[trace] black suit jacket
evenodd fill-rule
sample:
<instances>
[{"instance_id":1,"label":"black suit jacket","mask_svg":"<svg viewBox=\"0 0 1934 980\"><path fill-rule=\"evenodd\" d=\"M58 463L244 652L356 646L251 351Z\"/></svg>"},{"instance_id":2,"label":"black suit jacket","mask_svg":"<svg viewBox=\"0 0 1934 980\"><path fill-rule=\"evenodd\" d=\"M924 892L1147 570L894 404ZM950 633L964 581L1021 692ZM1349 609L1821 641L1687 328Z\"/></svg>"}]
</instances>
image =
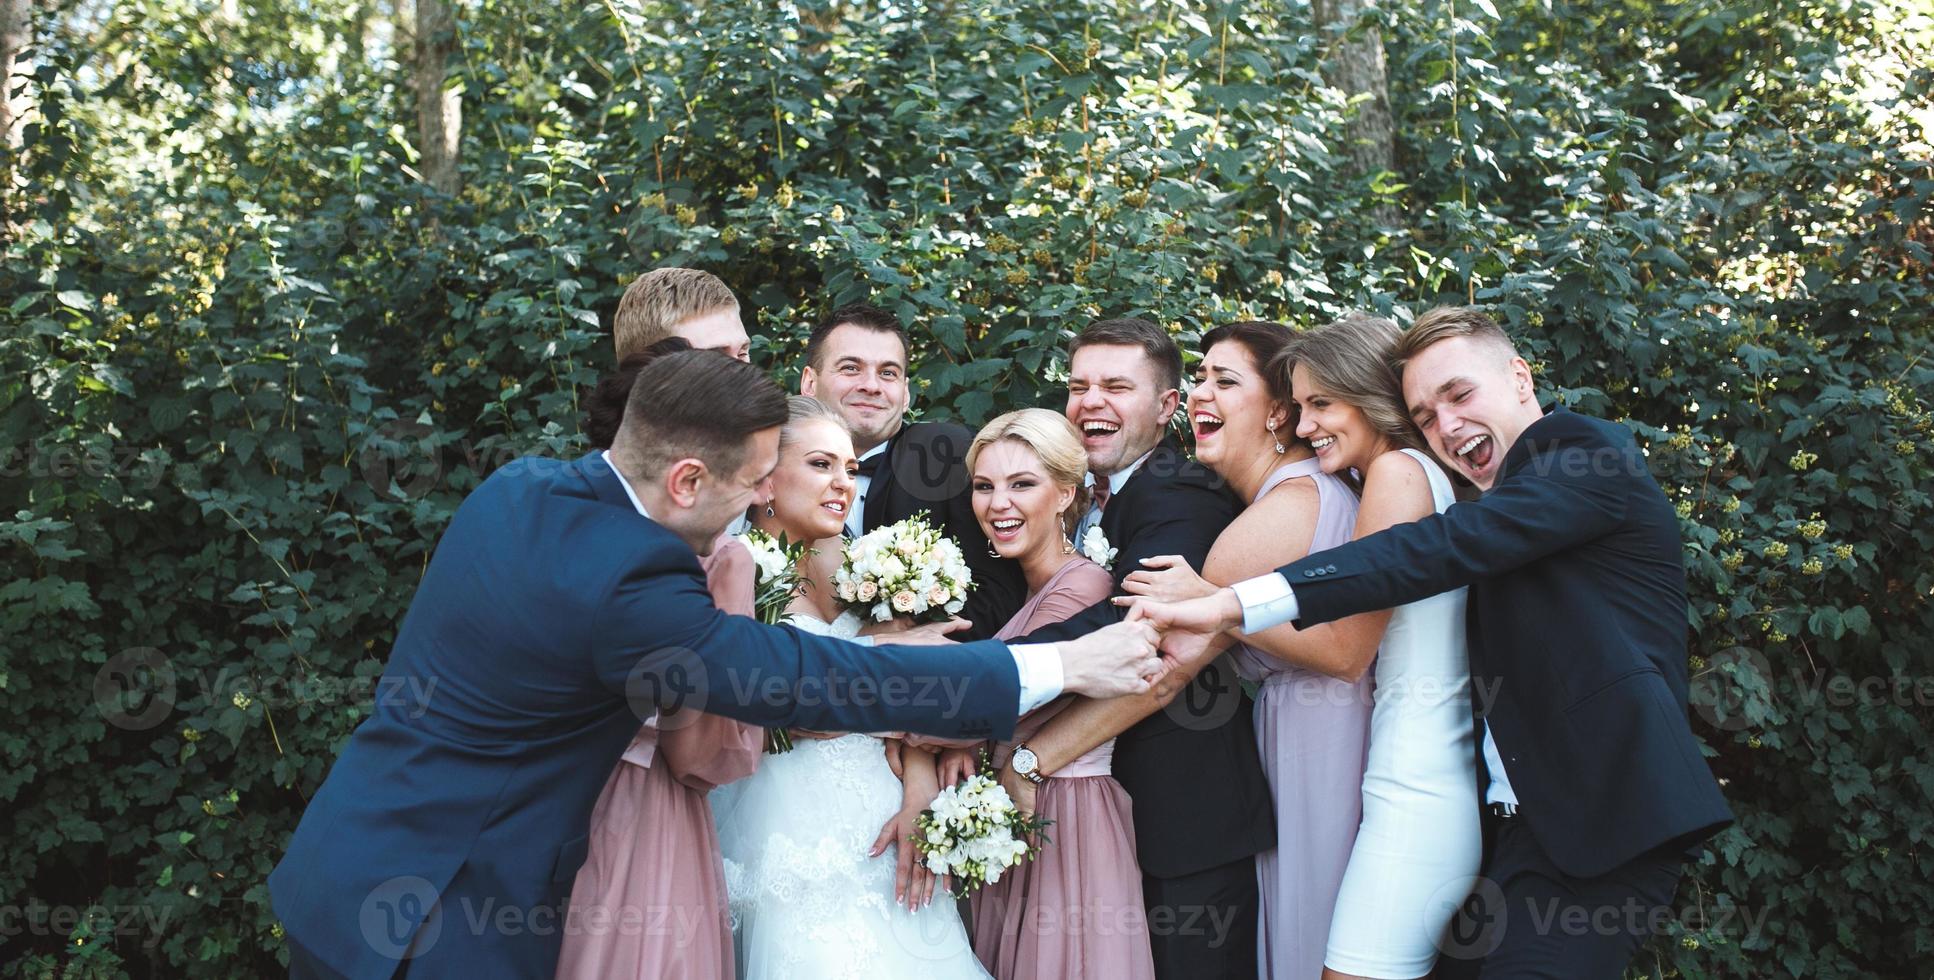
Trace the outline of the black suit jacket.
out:
<instances>
[{"instance_id":1,"label":"black suit jacket","mask_svg":"<svg viewBox=\"0 0 1934 980\"><path fill-rule=\"evenodd\" d=\"M1211 663L1168 707L1136 724L1118 737L1113 756L1113 774L1131 797L1139 862L1146 873L1167 879L1226 864L1275 846L1273 811L1257 748L1252 703L1242 688L1231 660L1226 655ZM1174 441L1163 441L1110 500L1099 526L1118 553L1113 568L1117 586L1148 557L1175 553L1199 569L1217 537L1241 509L1241 503L1218 476L1187 457ZM1064 621L1013 642L1051 641L1072 638L1121 620L1124 611L1105 600Z\"/></svg>"},{"instance_id":2,"label":"black suit jacket","mask_svg":"<svg viewBox=\"0 0 1934 980\"><path fill-rule=\"evenodd\" d=\"M1665 843L1693 844L1728 824L1732 818L1688 724L1686 596L1678 522L1631 435L1621 426L1556 408L1532 426L1508 449L1496 485L1479 499L1305 558L1280 570L1297 594L1300 627L1396 606L1468 584L1467 624L1474 707L1488 720L1527 825L1552 862L1571 876L1595 877Z\"/></svg>"},{"instance_id":3,"label":"black suit jacket","mask_svg":"<svg viewBox=\"0 0 1934 980\"><path fill-rule=\"evenodd\" d=\"M891 440L870 481L862 517L864 531L871 531L927 510L934 525L959 543L975 583L960 614L974 623L962 636L968 639L992 638L1026 601L1026 582L1016 562L990 554L990 544L972 510L971 479L964 460L974 434L963 426L948 421L905 425Z\"/></svg>"}]
</instances>

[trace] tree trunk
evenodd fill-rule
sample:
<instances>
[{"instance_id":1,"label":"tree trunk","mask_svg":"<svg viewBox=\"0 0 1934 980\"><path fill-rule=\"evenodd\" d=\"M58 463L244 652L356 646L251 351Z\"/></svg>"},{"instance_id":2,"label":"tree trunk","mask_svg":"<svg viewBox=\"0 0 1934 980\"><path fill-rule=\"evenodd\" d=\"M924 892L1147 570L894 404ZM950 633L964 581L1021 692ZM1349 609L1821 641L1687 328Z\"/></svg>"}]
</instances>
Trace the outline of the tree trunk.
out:
<instances>
[{"instance_id":1,"label":"tree trunk","mask_svg":"<svg viewBox=\"0 0 1934 980\"><path fill-rule=\"evenodd\" d=\"M1362 179L1394 169L1394 125L1389 104L1385 53L1377 21L1363 16L1371 3L1361 0L1312 0L1312 10L1317 28L1331 39L1331 50L1322 67L1325 80L1355 102L1355 112L1349 123L1349 155L1353 171ZM1395 211L1386 206L1377 209L1377 220L1383 224L1395 224Z\"/></svg>"},{"instance_id":2,"label":"tree trunk","mask_svg":"<svg viewBox=\"0 0 1934 980\"><path fill-rule=\"evenodd\" d=\"M445 85L446 70L456 46L455 21L449 0L416 0L414 85L417 102L418 148L423 179L442 193L454 195L460 188L459 170L461 123L461 101L459 93Z\"/></svg>"},{"instance_id":3,"label":"tree trunk","mask_svg":"<svg viewBox=\"0 0 1934 980\"><path fill-rule=\"evenodd\" d=\"M22 57L31 40L32 0L0 0L0 136L11 168L11 160L23 147L24 118L32 109L31 96L24 90L31 71L30 63Z\"/></svg>"}]
</instances>

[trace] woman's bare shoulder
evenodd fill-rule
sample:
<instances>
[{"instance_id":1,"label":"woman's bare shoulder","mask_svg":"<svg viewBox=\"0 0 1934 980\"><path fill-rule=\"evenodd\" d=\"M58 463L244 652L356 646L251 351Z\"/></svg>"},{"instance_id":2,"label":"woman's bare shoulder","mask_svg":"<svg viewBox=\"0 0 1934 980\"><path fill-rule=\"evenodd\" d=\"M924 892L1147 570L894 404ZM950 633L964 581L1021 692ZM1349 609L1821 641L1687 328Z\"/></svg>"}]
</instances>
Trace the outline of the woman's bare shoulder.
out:
<instances>
[{"instance_id":1,"label":"woman's bare shoulder","mask_svg":"<svg viewBox=\"0 0 1934 980\"><path fill-rule=\"evenodd\" d=\"M1372 461L1367 469L1362 502L1367 506L1391 506L1412 510L1420 508L1427 513L1434 508L1434 499L1425 467L1436 466L1434 462L1419 460L1399 449L1382 454Z\"/></svg>"}]
</instances>

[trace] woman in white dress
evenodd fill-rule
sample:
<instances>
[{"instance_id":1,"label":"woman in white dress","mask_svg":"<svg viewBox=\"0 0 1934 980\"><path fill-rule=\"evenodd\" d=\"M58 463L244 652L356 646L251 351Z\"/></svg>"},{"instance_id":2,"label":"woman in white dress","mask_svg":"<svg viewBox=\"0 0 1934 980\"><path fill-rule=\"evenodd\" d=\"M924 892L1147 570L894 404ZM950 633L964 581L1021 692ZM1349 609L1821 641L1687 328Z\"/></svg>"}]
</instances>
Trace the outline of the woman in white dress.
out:
<instances>
[{"instance_id":1,"label":"woman in white dress","mask_svg":"<svg viewBox=\"0 0 1934 980\"><path fill-rule=\"evenodd\" d=\"M1474 883L1482 855L1466 641L1464 588L1392 609L1379 638L1368 760L1363 780L1362 820L1332 918L1323 974L1325 980L1359 977L1406 980L1431 973L1446 926ZM1315 331L1295 344L1284 355L1300 417L1296 432L1313 446L1325 472L1361 475L1361 508L1378 526L1411 521L1446 510L1456 500L1448 474L1432 459L1406 412L1396 371L1388 360L1401 331L1388 320L1357 315ZM1309 638L1321 643L1325 627L1317 627ZM1369 531L1360 520L1357 537Z\"/></svg>"},{"instance_id":2,"label":"woman in white dress","mask_svg":"<svg viewBox=\"0 0 1934 980\"><path fill-rule=\"evenodd\" d=\"M795 733L793 750L765 757L756 775L713 792L740 976L752 980L985 978L952 900L932 901L936 882L910 855L900 855L915 816L931 802L939 788L933 753L904 746L892 735ZM787 621L798 629L851 638L864 632L855 614L839 610L829 586L842 554L841 532L852 497L857 466L850 433L836 415L811 398L794 397L791 418L783 429L770 506L754 512L755 526L812 545L799 570L806 589L794 602ZM944 626L913 631L923 639L948 631Z\"/></svg>"}]
</instances>

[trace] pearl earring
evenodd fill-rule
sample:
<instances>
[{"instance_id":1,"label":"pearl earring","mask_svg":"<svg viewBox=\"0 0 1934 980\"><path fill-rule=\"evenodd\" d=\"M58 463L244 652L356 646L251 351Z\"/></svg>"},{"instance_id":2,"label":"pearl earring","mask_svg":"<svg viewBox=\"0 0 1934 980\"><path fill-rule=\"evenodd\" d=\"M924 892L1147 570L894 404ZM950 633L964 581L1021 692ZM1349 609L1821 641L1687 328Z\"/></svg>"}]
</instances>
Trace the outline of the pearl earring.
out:
<instances>
[{"instance_id":1,"label":"pearl earring","mask_svg":"<svg viewBox=\"0 0 1934 980\"><path fill-rule=\"evenodd\" d=\"M1274 453L1280 456L1286 452L1286 448L1280 438L1276 438L1274 444ZM1266 427L1273 437L1277 429L1277 423L1272 420L1266 423Z\"/></svg>"}]
</instances>

